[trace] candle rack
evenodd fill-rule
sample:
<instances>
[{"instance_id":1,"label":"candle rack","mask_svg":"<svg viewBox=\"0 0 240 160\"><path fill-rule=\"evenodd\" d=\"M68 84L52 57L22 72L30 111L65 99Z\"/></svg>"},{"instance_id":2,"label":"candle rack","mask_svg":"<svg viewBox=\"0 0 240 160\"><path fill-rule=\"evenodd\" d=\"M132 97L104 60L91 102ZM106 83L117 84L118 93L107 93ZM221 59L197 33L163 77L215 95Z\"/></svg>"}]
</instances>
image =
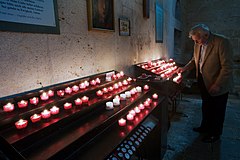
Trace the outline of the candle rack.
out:
<instances>
[{"instance_id":1,"label":"candle rack","mask_svg":"<svg viewBox=\"0 0 240 160\"><path fill-rule=\"evenodd\" d=\"M158 144L152 152L155 150L159 157L163 156L165 150L160 148L166 145L167 119L167 101L165 97L160 95L159 92L150 86L148 90L144 90L145 83L139 82L132 78L123 74L123 72L118 72L113 70L90 76L49 86L22 93L0 98L0 107L10 103L14 105L14 110L9 112L4 111L3 107L0 108L0 149L7 158L13 159L17 156L19 160L24 159L83 159L94 158L91 152L86 152L86 150L93 151L97 156L93 159L103 159L112 156L120 156L115 154L115 149L127 139L129 139L136 130L141 126L147 128L150 122L156 124L147 132L157 134L153 136L159 139ZM143 109L137 114L133 120L127 121L125 126L119 126L117 121L121 118L125 118L130 110L134 109L137 105L141 104L150 99L150 104ZM35 114L40 114L45 110L50 111L53 106L59 107L59 113L50 115L48 118L43 116L38 122L32 122L30 118ZM150 154L137 153L142 150L146 151L149 146L149 142L145 142L141 145L135 146L136 149L131 156L149 157ZM109 110L106 109L106 103L111 101L121 94L128 94L125 100L120 99L120 104ZM20 118L28 121L27 126L19 129L14 125ZM39 97L45 92L52 90L54 94L43 100ZM23 100L28 101L27 107L19 108L17 103ZM29 102L34 97L39 98L39 101L36 105ZM74 86L79 86L79 89L70 92L69 88ZM103 95L97 95L97 91L103 91L106 87L108 91L103 92ZM81 99L83 103L76 105L75 103L75 99ZM58 95L56 91L63 90L65 95ZM158 98L152 99L153 94L159 94ZM68 108L63 105L67 103L73 105ZM86 88L82 87L84 82ZM98 83L93 82L97 79ZM88 100L84 99L88 96ZM107 147L103 147L108 143ZM68 92L65 92L66 87ZM101 141L105 139L104 143Z\"/></svg>"}]
</instances>

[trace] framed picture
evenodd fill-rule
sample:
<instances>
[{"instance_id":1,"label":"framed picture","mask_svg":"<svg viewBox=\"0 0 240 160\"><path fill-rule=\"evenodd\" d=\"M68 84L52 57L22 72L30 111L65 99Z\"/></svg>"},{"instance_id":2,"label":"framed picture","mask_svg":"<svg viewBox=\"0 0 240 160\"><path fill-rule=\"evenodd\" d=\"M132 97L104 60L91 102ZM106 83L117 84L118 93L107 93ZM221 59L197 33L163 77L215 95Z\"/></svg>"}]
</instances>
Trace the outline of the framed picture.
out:
<instances>
[{"instance_id":1,"label":"framed picture","mask_svg":"<svg viewBox=\"0 0 240 160\"><path fill-rule=\"evenodd\" d=\"M119 18L119 35L122 36L130 36L130 20L128 19L123 18Z\"/></svg>"},{"instance_id":2,"label":"framed picture","mask_svg":"<svg viewBox=\"0 0 240 160\"><path fill-rule=\"evenodd\" d=\"M3 31L19 32L36 33L58 34L60 34L58 15L57 0L36 0L26 1L20 0L22 1L16 1L0 0L0 30Z\"/></svg>"},{"instance_id":3,"label":"framed picture","mask_svg":"<svg viewBox=\"0 0 240 160\"><path fill-rule=\"evenodd\" d=\"M155 10L155 34L156 43L162 43L163 41L163 10L160 4L156 3Z\"/></svg>"},{"instance_id":4,"label":"framed picture","mask_svg":"<svg viewBox=\"0 0 240 160\"><path fill-rule=\"evenodd\" d=\"M114 19L114 0L87 0L88 19L88 30L113 31L115 30Z\"/></svg>"}]
</instances>

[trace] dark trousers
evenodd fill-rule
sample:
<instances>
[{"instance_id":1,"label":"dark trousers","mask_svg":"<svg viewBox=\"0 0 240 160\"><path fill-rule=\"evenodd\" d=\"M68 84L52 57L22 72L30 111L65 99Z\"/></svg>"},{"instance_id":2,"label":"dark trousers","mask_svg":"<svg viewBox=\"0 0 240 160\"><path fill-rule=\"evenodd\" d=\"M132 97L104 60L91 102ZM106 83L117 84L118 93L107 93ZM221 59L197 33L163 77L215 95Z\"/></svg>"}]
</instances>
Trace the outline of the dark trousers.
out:
<instances>
[{"instance_id":1,"label":"dark trousers","mask_svg":"<svg viewBox=\"0 0 240 160\"><path fill-rule=\"evenodd\" d=\"M203 81L202 75L199 72L198 80L198 84L200 89L202 100L202 118L201 127L207 130L207 131L210 135L214 135L217 136L222 134L224 120L225 118L225 114L228 96L228 93L222 94L224 95L215 96L211 96L208 92Z\"/></svg>"}]
</instances>

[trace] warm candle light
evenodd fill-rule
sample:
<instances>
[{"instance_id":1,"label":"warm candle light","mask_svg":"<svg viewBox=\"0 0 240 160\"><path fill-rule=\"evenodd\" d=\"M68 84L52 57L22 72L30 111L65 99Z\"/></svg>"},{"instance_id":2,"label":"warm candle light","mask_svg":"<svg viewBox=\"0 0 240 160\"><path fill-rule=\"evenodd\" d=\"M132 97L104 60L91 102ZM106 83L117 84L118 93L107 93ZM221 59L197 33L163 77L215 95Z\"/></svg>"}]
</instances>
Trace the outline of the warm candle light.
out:
<instances>
[{"instance_id":1,"label":"warm candle light","mask_svg":"<svg viewBox=\"0 0 240 160\"><path fill-rule=\"evenodd\" d=\"M14 104L10 103L7 103L7 104L3 106L3 110L6 112L10 112L14 110Z\"/></svg>"},{"instance_id":2,"label":"warm candle light","mask_svg":"<svg viewBox=\"0 0 240 160\"><path fill-rule=\"evenodd\" d=\"M124 76L124 72L122 71L120 71L121 78L122 77Z\"/></svg>"},{"instance_id":3,"label":"warm candle light","mask_svg":"<svg viewBox=\"0 0 240 160\"><path fill-rule=\"evenodd\" d=\"M89 82L88 81L84 81L85 86L88 87L89 86Z\"/></svg>"},{"instance_id":4,"label":"warm candle light","mask_svg":"<svg viewBox=\"0 0 240 160\"><path fill-rule=\"evenodd\" d=\"M140 104L139 105L139 109L141 110L145 109L145 107L142 103Z\"/></svg>"},{"instance_id":5,"label":"warm candle light","mask_svg":"<svg viewBox=\"0 0 240 160\"><path fill-rule=\"evenodd\" d=\"M137 107L134 108L135 113L140 113L141 110Z\"/></svg>"},{"instance_id":6,"label":"warm candle light","mask_svg":"<svg viewBox=\"0 0 240 160\"><path fill-rule=\"evenodd\" d=\"M92 86L95 86L97 82L95 80L91 80L90 83Z\"/></svg>"},{"instance_id":7,"label":"warm candle light","mask_svg":"<svg viewBox=\"0 0 240 160\"><path fill-rule=\"evenodd\" d=\"M133 81L132 80L132 78L130 77L126 80L129 82Z\"/></svg>"},{"instance_id":8,"label":"warm candle light","mask_svg":"<svg viewBox=\"0 0 240 160\"><path fill-rule=\"evenodd\" d=\"M46 109L45 110L41 112L41 117L44 119L46 119L50 117L51 115L50 111Z\"/></svg>"},{"instance_id":9,"label":"warm candle light","mask_svg":"<svg viewBox=\"0 0 240 160\"><path fill-rule=\"evenodd\" d=\"M23 119L18 120L20 121L15 122L15 125L17 129L22 129L27 127L28 123L28 121Z\"/></svg>"},{"instance_id":10,"label":"warm candle light","mask_svg":"<svg viewBox=\"0 0 240 160\"><path fill-rule=\"evenodd\" d=\"M114 98L113 101L113 105L116 106L120 105L120 99L118 98Z\"/></svg>"},{"instance_id":11,"label":"warm candle light","mask_svg":"<svg viewBox=\"0 0 240 160\"><path fill-rule=\"evenodd\" d=\"M101 82L102 81L98 78L95 79L95 80L97 84L100 84Z\"/></svg>"},{"instance_id":12,"label":"warm candle light","mask_svg":"<svg viewBox=\"0 0 240 160\"><path fill-rule=\"evenodd\" d=\"M30 117L30 118L33 123L37 122L41 120L41 115L37 114L35 114Z\"/></svg>"},{"instance_id":13,"label":"warm candle light","mask_svg":"<svg viewBox=\"0 0 240 160\"><path fill-rule=\"evenodd\" d=\"M158 99L158 94L154 93L152 96L153 99Z\"/></svg>"},{"instance_id":14,"label":"warm candle light","mask_svg":"<svg viewBox=\"0 0 240 160\"><path fill-rule=\"evenodd\" d=\"M112 86L111 86L109 87L108 88L109 93L110 92L114 90Z\"/></svg>"},{"instance_id":15,"label":"warm candle light","mask_svg":"<svg viewBox=\"0 0 240 160\"><path fill-rule=\"evenodd\" d=\"M123 86L122 82L118 82L118 87L122 87Z\"/></svg>"},{"instance_id":16,"label":"warm candle light","mask_svg":"<svg viewBox=\"0 0 240 160\"><path fill-rule=\"evenodd\" d=\"M99 89L96 93L98 97L99 95L99 97L103 95L103 92L100 90Z\"/></svg>"},{"instance_id":17,"label":"warm candle light","mask_svg":"<svg viewBox=\"0 0 240 160\"><path fill-rule=\"evenodd\" d=\"M122 93L121 95L120 93L120 100L126 100L126 94Z\"/></svg>"},{"instance_id":18,"label":"warm candle light","mask_svg":"<svg viewBox=\"0 0 240 160\"><path fill-rule=\"evenodd\" d=\"M113 86L114 89L118 89L119 87L119 86L116 82Z\"/></svg>"},{"instance_id":19,"label":"warm candle light","mask_svg":"<svg viewBox=\"0 0 240 160\"><path fill-rule=\"evenodd\" d=\"M134 117L133 115L129 113L128 115L127 113L127 120L131 121L135 118Z\"/></svg>"},{"instance_id":20,"label":"warm candle light","mask_svg":"<svg viewBox=\"0 0 240 160\"><path fill-rule=\"evenodd\" d=\"M116 76L118 78L122 77L121 76L120 73L117 73Z\"/></svg>"},{"instance_id":21,"label":"warm candle light","mask_svg":"<svg viewBox=\"0 0 240 160\"><path fill-rule=\"evenodd\" d=\"M72 91L77 92L79 91L79 87L76 85L75 84L72 88Z\"/></svg>"},{"instance_id":22,"label":"warm candle light","mask_svg":"<svg viewBox=\"0 0 240 160\"><path fill-rule=\"evenodd\" d=\"M79 98L78 98L74 100L76 106L77 105L81 105L82 104L82 100Z\"/></svg>"},{"instance_id":23,"label":"warm candle light","mask_svg":"<svg viewBox=\"0 0 240 160\"><path fill-rule=\"evenodd\" d=\"M128 86L128 81L127 80L123 80L122 84L126 86L127 84Z\"/></svg>"},{"instance_id":24,"label":"warm candle light","mask_svg":"<svg viewBox=\"0 0 240 160\"><path fill-rule=\"evenodd\" d=\"M68 87L66 88L65 89L65 93L70 94L72 93L72 88Z\"/></svg>"},{"instance_id":25,"label":"warm candle light","mask_svg":"<svg viewBox=\"0 0 240 160\"><path fill-rule=\"evenodd\" d=\"M134 117L136 114L137 113L133 110L130 110L129 113L130 115L131 113Z\"/></svg>"},{"instance_id":26,"label":"warm candle light","mask_svg":"<svg viewBox=\"0 0 240 160\"><path fill-rule=\"evenodd\" d=\"M125 126L126 124L126 120L123 118L119 119L118 122L119 126Z\"/></svg>"},{"instance_id":27,"label":"warm candle light","mask_svg":"<svg viewBox=\"0 0 240 160\"><path fill-rule=\"evenodd\" d=\"M28 103L28 101L24 100L20 100L22 101L18 102L18 106L19 108L23 108L27 107Z\"/></svg>"},{"instance_id":28,"label":"warm candle light","mask_svg":"<svg viewBox=\"0 0 240 160\"><path fill-rule=\"evenodd\" d=\"M65 93L64 90L59 90L58 89L57 94L59 97L63 97Z\"/></svg>"},{"instance_id":29,"label":"warm candle light","mask_svg":"<svg viewBox=\"0 0 240 160\"><path fill-rule=\"evenodd\" d=\"M104 94L107 93L108 93L108 89L107 88L103 88L102 90Z\"/></svg>"},{"instance_id":30,"label":"warm candle light","mask_svg":"<svg viewBox=\"0 0 240 160\"><path fill-rule=\"evenodd\" d=\"M149 86L148 85L144 85L144 90L148 90L149 88Z\"/></svg>"},{"instance_id":31,"label":"warm candle light","mask_svg":"<svg viewBox=\"0 0 240 160\"><path fill-rule=\"evenodd\" d=\"M66 102L64 105L64 109L66 109L67 110L72 108L72 103Z\"/></svg>"},{"instance_id":32,"label":"warm candle light","mask_svg":"<svg viewBox=\"0 0 240 160\"><path fill-rule=\"evenodd\" d=\"M47 93L45 92L43 92L40 96L41 100L45 101L49 99L49 97Z\"/></svg>"},{"instance_id":33,"label":"warm candle light","mask_svg":"<svg viewBox=\"0 0 240 160\"><path fill-rule=\"evenodd\" d=\"M38 97L34 97L30 99L30 104L37 105L39 101L39 98Z\"/></svg>"},{"instance_id":34,"label":"warm candle light","mask_svg":"<svg viewBox=\"0 0 240 160\"><path fill-rule=\"evenodd\" d=\"M89 97L85 96L84 95L81 99L83 103L88 103L89 99Z\"/></svg>"},{"instance_id":35,"label":"warm candle light","mask_svg":"<svg viewBox=\"0 0 240 160\"><path fill-rule=\"evenodd\" d=\"M127 98L130 98L131 96L131 92L130 91L126 91L125 94Z\"/></svg>"},{"instance_id":36,"label":"warm candle light","mask_svg":"<svg viewBox=\"0 0 240 160\"><path fill-rule=\"evenodd\" d=\"M59 113L59 108L55 106L54 105L51 109L50 107L50 113L53 115L55 115Z\"/></svg>"},{"instance_id":37,"label":"warm candle light","mask_svg":"<svg viewBox=\"0 0 240 160\"><path fill-rule=\"evenodd\" d=\"M150 105L149 101L145 101L144 104L145 107L151 106Z\"/></svg>"},{"instance_id":38,"label":"warm candle light","mask_svg":"<svg viewBox=\"0 0 240 160\"><path fill-rule=\"evenodd\" d=\"M50 90L47 92L47 93L49 97L53 97L54 95L54 91Z\"/></svg>"},{"instance_id":39,"label":"warm candle light","mask_svg":"<svg viewBox=\"0 0 240 160\"><path fill-rule=\"evenodd\" d=\"M142 92L142 88L139 86L136 87L137 92Z\"/></svg>"},{"instance_id":40,"label":"warm candle light","mask_svg":"<svg viewBox=\"0 0 240 160\"><path fill-rule=\"evenodd\" d=\"M114 109L113 104L113 102L106 102L106 108L107 110L111 110Z\"/></svg>"},{"instance_id":41,"label":"warm candle light","mask_svg":"<svg viewBox=\"0 0 240 160\"><path fill-rule=\"evenodd\" d=\"M85 89L86 87L85 83L80 83L79 85L80 89Z\"/></svg>"}]
</instances>

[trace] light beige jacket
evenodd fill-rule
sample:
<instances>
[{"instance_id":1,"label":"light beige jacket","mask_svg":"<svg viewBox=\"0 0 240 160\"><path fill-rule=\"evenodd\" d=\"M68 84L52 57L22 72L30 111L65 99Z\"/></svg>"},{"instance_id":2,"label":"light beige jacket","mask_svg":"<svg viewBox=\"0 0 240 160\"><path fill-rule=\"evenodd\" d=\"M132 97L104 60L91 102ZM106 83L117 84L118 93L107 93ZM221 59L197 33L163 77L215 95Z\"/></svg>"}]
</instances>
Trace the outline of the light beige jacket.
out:
<instances>
[{"instance_id":1,"label":"light beige jacket","mask_svg":"<svg viewBox=\"0 0 240 160\"><path fill-rule=\"evenodd\" d=\"M211 34L208 42L205 54L203 61L202 70L202 74L205 85L208 91L213 84L214 84L220 87L220 91L212 96L215 96L223 94L229 92L233 84L232 72L233 70L233 57L232 59L233 54L228 39L222 36L214 34ZM190 61L186 66L191 69L195 66L196 70L196 77L198 77L199 60L200 52L200 45L195 43L194 48L194 53L193 57Z\"/></svg>"}]
</instances>

